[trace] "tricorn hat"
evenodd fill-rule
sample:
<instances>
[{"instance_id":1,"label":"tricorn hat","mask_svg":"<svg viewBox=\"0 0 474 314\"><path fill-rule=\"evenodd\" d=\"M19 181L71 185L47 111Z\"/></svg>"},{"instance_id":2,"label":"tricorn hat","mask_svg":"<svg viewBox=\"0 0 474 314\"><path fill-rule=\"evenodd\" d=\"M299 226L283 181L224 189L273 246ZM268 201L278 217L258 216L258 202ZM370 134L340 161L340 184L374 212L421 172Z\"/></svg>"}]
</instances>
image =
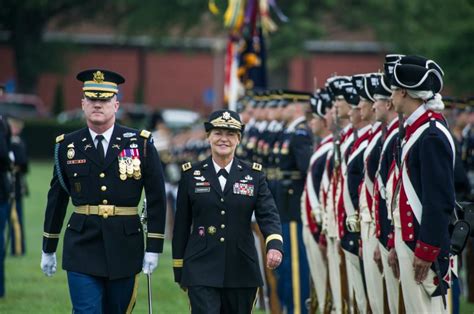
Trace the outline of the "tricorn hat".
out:
<instances>
[{"instance_id":1,"label":"tricorn hat","mask_svg":"<svg viewBox=\"0 0 474 314\"><path fill-rule=\"evenodd\" d=\"M440 85L440 78L438 70L434 69L428 69L422 66L411 64L399 64L395 64L391 85L402 88L410 90L425 91L435 91Z\"/></svg>"}]
</instances>

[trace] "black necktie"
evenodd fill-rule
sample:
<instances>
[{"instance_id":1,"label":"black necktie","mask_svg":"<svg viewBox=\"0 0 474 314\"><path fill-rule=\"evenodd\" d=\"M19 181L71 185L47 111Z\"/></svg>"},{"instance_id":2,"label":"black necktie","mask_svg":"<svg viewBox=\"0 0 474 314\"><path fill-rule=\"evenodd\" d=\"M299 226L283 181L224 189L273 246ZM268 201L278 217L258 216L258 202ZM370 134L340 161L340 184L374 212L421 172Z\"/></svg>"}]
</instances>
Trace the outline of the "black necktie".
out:
<instances>
[{"instance_id":1,"label":"black necktie","mask_svg":"<svg viewBox=\"0 0 474 314\"><path fill-rule=\"evenodd\" d=\"M103 139L104 141L104 136L102 135L98 135L94 138L97 140L97 147L96 147L101 161L103 161L105 156L104 149L102 142Z\"/></svg>"},{"instance_id":2,"label":"black necktie","mask_svg":"<svg viewBox=\"0 0 474 314\"><path fill-rule=\"evenodd\" d=\"M227 169L222 168L224 169L220 169L217 174L218 178L220 176L222 176L227 179L229 175L227 171L225 170Z\"/></svg>"}]
</instances>

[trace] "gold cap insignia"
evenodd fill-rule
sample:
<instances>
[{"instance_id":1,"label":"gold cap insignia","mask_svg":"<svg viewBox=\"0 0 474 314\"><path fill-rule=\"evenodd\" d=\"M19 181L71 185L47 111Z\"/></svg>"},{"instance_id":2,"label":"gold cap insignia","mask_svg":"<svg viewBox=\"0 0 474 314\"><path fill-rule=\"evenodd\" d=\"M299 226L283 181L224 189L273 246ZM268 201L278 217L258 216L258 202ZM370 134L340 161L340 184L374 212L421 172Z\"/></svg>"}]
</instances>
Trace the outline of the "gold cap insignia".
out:
<instances>
[{"instance_id":1,"label":"gold cap insignia","mask_svg":"<svg viewBox=\"0 0 474 314\"><path fill-rule=\"evenodd\" d=\"M97 71L93 74L93 78L94 82L98 83L102 83L104 80L104 76L103 72L99 71Z\"/></svg>"}]
</instances>

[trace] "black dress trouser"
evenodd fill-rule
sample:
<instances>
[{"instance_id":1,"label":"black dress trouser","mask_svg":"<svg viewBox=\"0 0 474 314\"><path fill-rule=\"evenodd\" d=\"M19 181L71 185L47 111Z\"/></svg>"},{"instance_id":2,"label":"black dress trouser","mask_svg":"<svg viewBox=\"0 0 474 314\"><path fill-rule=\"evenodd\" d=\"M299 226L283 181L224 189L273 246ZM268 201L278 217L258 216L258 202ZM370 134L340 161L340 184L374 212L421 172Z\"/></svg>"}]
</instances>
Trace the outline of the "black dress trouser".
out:
<instances>
[{"instance_id":1,"label":"black dress trouser","mask_svg":"<svg viewBox=\"0 0 474 314\"><path fill-rule=\"evenodd\" d=\"M251 313L254 306L257 294L257 287L249 288L220 288L201 286L190 286L188 289L188 294L190 301L192 314L246 314Z\"/></svg>"}]
</instances>

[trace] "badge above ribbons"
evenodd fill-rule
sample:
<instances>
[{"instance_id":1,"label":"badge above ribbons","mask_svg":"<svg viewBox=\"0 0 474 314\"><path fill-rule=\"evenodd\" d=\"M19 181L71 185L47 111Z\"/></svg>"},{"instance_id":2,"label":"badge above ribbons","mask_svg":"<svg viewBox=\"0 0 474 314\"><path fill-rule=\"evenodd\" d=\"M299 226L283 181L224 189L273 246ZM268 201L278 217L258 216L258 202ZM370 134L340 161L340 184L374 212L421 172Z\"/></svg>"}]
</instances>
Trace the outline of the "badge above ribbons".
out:
<instances>
[{"instance_id":1,"label":"badge above ribbons","mask_svg":"<svg viewBox=\"0 0 474 314\"><path fill-rule=\"evenodd\" d=\"M138 181L142 177L140 165L141 165L140 157L138 149L134 148L135 149L125 149L121 151L118 157L118 163L119 167L120 179L124 181L128 178L133 178Z\"/></svg>"}]
</instances>

